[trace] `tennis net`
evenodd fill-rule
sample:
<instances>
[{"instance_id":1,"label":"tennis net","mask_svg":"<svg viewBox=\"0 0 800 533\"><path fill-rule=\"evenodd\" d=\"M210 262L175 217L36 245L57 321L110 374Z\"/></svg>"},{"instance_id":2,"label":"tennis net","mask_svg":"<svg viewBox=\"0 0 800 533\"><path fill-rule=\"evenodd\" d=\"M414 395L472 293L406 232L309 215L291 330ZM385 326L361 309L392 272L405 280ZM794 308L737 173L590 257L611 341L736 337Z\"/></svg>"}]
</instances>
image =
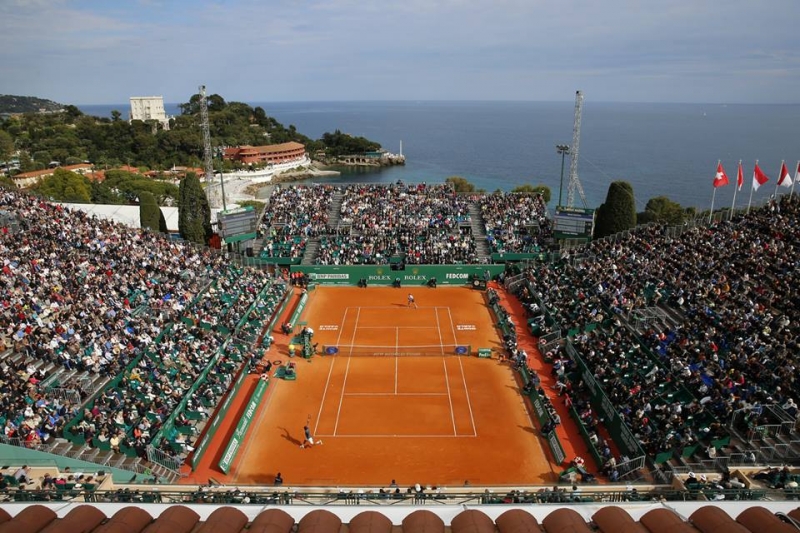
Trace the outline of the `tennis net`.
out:
<instances>
[{"instance_id":1,"label":"tennis net","mask_svg":"<svg viewBox=\"0 0 800 533\"><path fill-rule=\"evenodd\" d=\"M436 356L459 355L470 355L472 350L470 345L443 344L436 344L432 345L326 345L322 347L322 354L330 356L374 356L395 357L406 356L410 357L417 356Z\"/></svg>"}]
</instances>

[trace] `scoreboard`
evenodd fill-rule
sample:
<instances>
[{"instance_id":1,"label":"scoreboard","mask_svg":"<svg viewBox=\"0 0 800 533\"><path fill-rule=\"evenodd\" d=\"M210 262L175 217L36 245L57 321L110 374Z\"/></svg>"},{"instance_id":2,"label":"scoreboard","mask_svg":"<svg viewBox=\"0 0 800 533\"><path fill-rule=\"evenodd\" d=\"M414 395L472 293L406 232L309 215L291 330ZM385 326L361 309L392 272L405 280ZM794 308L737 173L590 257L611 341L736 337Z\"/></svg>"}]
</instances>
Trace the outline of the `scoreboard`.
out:
<instances>
[{"instance_id":1,"label":"scoreboard","mask_svg":"<svg viewBox=\"0 0 800 533\"><path fill-rule=\"evenodd\" d=\"M241 208L225 211L218 212L218 231L221 238L227 243L237 242L241 241L254 239L257 234L257 214L251 205Z\"/></svg>"},{"instance_id":2,"label":"scoreboard","mask_svg":"<svg viewBox=\"0 0 800 533\"><path fill-rule=\"evenodd\" d=\"M553 221L553 231L556 239L580 239L591 240L593 234L595 218L595 209L583 209L560 206L556 208L556 212Z\"/></svg>"}]
</instances>

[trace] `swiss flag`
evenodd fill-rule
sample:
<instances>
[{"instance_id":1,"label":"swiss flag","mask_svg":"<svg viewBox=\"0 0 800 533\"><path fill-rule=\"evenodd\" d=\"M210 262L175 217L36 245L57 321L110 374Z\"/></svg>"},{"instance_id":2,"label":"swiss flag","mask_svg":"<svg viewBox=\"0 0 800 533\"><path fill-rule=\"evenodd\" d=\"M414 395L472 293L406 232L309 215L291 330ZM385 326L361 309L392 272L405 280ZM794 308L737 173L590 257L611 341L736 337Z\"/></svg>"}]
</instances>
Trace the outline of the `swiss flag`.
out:
<instances>
[{"instance_id":1,"label":"swiss flag","mask_svg":"<svg viewBox=\"0 0 800 533\"><path fill-rule=\"evenodd\" d=\"M763 172L759 166L756 162L754 169L753 178L753 182L752 186L753 190L757 191L761 185L763 185L769 181L769 179Z\"/></svg>"},{"instance_id":2,"label":"swiss flag","mask_svg":"<svg viewBox=\"0 0 800 533\"><path fill-rule=\"evenodd\" d=\"M737 190L739 190L740 191L743 185L744 180L743 173L743 169L741 161L740 161L738 165L737 180ZM800 170L800 165L798 167Z\"/></svg>"},{"instance_id":3,"label":"swiss flag","mask_svg":"<svg viewBox=\"0 0 800 533\"><path fill-rule=\"evenodd\" d=\"M778 179L778 185L785 187L792 187L792 178L784 161L782 163Z\"/></svg>"},{"instance_id":4,"label":"swiss flag","mask_svg":"<svg viewBox=\"0 0 800 533\"><path fill-rule=\"evenodd\" d=\"M729 184L729 180L720 161L719 161L714 179L713 185L715 188L725 186Z\"/></svg>"}]
</instances>

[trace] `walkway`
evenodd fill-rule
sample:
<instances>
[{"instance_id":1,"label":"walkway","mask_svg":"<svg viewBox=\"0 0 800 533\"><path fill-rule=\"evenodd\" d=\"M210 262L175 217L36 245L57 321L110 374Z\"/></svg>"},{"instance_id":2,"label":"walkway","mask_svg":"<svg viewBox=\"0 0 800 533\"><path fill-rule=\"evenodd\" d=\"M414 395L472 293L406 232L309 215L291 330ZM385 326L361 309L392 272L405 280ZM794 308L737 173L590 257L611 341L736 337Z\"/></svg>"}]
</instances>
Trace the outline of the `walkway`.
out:
<instances>
[{"instance_id":1,"label":"walkway","mask_svg":"<svg viewBox=\"0 0 800 533\"><path fill-rule=\"evenodd\" d=\"M556 431L565 453L567 463L578 455L587 460L587 466L592 462L589 450L561 397L557 395L553 387L556 381L551 372L552 367L544 359L538 348L538 339L531 335L527 327L527 317L526 312L519 300L505 290L501 283L491 282L489 286L496 291L502 305L511 315L514 323L517 327L517 338L518 346L528 354L528 366L537 372L541 379L542 387L562 420ZM546 442L542 439L543 447L549 450Z\"/></svg>"}]
</instances>

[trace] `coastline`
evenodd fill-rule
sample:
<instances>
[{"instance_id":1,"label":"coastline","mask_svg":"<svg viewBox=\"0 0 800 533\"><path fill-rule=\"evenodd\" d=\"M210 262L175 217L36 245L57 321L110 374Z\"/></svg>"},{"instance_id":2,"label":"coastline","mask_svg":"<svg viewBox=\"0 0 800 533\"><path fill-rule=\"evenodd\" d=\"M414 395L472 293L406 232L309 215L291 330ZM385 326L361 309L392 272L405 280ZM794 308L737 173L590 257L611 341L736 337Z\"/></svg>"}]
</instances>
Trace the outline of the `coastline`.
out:
<instances>
[{"instance_id":1,"label":"coastline","mask_svg":"<svg viewBox=\"0 0 800 533\"><path fill-rule=\"evenodd\" d=\"M310 167L299 170L292 170L281 172L272 176L270 180L265 182L255 182L242 178L236 180L226 181L226 189L231 185L233 190L229 193L232 201L239 201L254 200L263 201L263 198L258 197L259 191L266 187L277 184L304 180L314 178L322 178L337 177L341 175L341 171L331 170L325 165L316 161L312 161Z\"/></svg>"}]
</instances>

